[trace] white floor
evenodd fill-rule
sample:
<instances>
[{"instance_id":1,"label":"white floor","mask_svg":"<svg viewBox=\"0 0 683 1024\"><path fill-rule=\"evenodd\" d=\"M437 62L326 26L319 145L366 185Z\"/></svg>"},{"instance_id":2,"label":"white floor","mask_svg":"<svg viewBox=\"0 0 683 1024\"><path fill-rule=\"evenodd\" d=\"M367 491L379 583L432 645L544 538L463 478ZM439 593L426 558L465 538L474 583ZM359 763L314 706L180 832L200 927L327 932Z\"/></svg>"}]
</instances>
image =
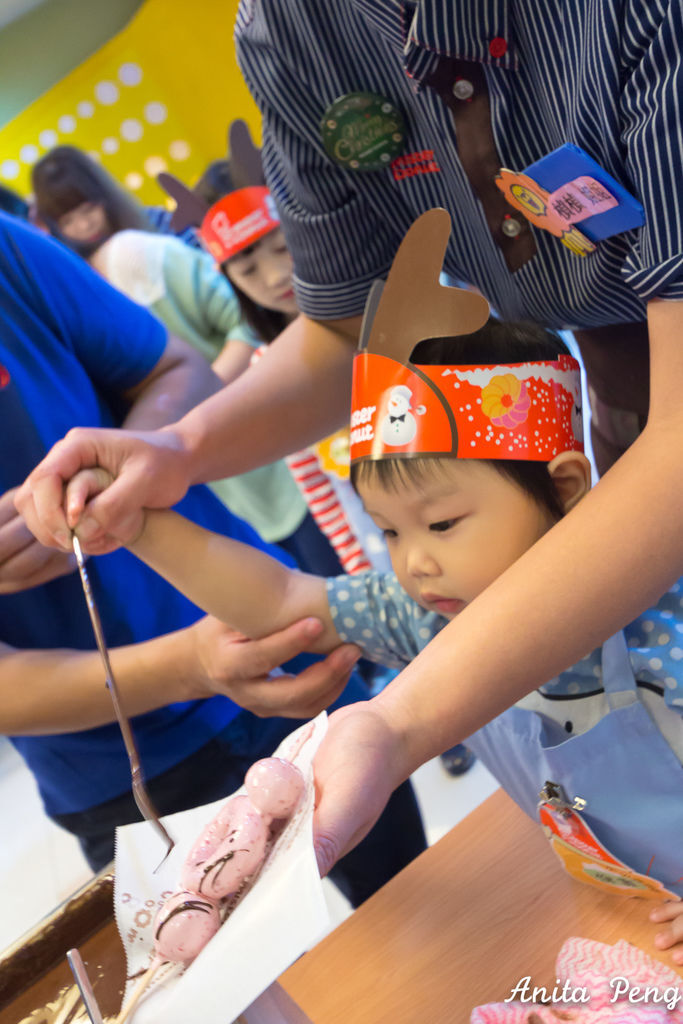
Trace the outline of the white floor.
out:
<instances>
[{"instance_id":1,"label":"white floor","mask_svg":"<svg viewBox=\"0 0 683 1024\"><path fill-rule=\"evenodd\" d=\"M2 914L0 918L0 952L11 944L91 876L75 839L44 816L33 778L7 740L0 738L0 892L2 896ZM447 776L438 759L422 766L413 777L430 844L436 841L492 792L497 784L478 762L461 778ZM324 882L333 923L338 924L350 911L348 904L331 883Z\"/></svg>"}]
</instances>

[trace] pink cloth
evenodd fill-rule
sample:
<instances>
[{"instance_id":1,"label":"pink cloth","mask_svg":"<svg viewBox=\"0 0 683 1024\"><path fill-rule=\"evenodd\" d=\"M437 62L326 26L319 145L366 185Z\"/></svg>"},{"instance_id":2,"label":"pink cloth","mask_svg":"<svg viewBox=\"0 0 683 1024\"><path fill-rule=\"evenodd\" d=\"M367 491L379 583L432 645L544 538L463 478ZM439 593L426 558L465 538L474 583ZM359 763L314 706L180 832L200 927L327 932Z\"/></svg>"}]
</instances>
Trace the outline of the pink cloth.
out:
<instances>
[{"instance_id":1,"label":"pink cloth","mask_svg":"<svg viewBox=\"0 0 683 1024\"><path fill-rule=\"evenodd\" d=\"M522 987L523 979L518 983L519 1000L480 1006L471 1011L470 1024L557 1024L562 1021L580 1024L683 1024L683 979L674 970L651 958L640 949L622 940L612 946L581 938L570 938L563 944L556 962L557 984L546 986L547 998L557 997L553 1003L544 1005L533 1002L534 982ZM544 998L543 993L537 993L537 997Z\"/></svg>"}]
</instances>

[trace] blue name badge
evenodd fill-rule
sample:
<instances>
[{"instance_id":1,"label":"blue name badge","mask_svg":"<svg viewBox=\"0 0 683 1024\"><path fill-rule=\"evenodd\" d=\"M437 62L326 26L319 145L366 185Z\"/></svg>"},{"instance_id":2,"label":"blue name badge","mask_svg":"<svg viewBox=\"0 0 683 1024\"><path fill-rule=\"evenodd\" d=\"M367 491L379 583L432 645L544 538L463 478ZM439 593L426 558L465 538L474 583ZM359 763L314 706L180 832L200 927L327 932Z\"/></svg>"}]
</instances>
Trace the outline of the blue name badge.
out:
<instances>
[{"instance_id":1,"label":"blue name badge","mask_svg":"<svg viewBox=\"0 0 683 1024\"><path fill-rule=\"evenodd\" d=\"M571 143L567 143L524 169L524 174L551 193L577 178L588 176L600 183L617 201L618 205L608 210L575 222L575 226L588 238L595 242L645 224L645 209L630 193L581 148Z\"/></svg>"}]
</instances>

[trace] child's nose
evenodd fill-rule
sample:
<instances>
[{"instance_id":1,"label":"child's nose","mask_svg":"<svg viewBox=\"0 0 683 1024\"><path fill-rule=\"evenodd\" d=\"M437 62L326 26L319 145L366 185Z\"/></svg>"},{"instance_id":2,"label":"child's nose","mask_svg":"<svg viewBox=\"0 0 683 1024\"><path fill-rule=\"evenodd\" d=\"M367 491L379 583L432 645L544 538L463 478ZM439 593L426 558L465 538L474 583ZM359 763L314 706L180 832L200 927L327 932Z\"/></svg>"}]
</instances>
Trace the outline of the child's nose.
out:
<instances>
[{"instance_id":1,"label":"child's nose","mask_svg":"<svg viewBox=\"0 0 683 1024\"><path fill-rule=\"evenodd\" d=\"M413 577L434 576L440 573L439 567L437 563L430 553L424 548L420 546L414 546L409 551L407 557L407 567L408 571Z\"/></svg>"}]
</instances>

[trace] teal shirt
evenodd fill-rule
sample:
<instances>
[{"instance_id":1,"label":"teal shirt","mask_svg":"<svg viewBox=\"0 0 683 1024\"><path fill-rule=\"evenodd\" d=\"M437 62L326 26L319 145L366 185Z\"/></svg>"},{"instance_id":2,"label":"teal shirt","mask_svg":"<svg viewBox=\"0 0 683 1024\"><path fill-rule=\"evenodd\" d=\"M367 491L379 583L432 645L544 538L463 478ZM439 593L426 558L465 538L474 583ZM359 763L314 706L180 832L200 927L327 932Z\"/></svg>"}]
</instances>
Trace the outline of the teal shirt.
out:
<instances>
[{"instance_id":1,"label":"teal shirt","mask_svg":"<svg viewBox=\"0 0 683 1024\"><path fill-rule=\"evenodd\" d=\"M214 361L228 340L240 340L256 348L260 343L242 317L239 302L228 280L220 273L209 255L187 245L175 237L142 231L127 230L118 233L100 247L92 260L93 266L113 285L134 301L150 310L172 333L187 341L210 362ZM250 523L265 541L275 542L290 536L301 524L306 514L307 506L285 463L279 461L252 471L212 483L211 487L223 503L236 515Z\"/></svg>"}]
</instances>

